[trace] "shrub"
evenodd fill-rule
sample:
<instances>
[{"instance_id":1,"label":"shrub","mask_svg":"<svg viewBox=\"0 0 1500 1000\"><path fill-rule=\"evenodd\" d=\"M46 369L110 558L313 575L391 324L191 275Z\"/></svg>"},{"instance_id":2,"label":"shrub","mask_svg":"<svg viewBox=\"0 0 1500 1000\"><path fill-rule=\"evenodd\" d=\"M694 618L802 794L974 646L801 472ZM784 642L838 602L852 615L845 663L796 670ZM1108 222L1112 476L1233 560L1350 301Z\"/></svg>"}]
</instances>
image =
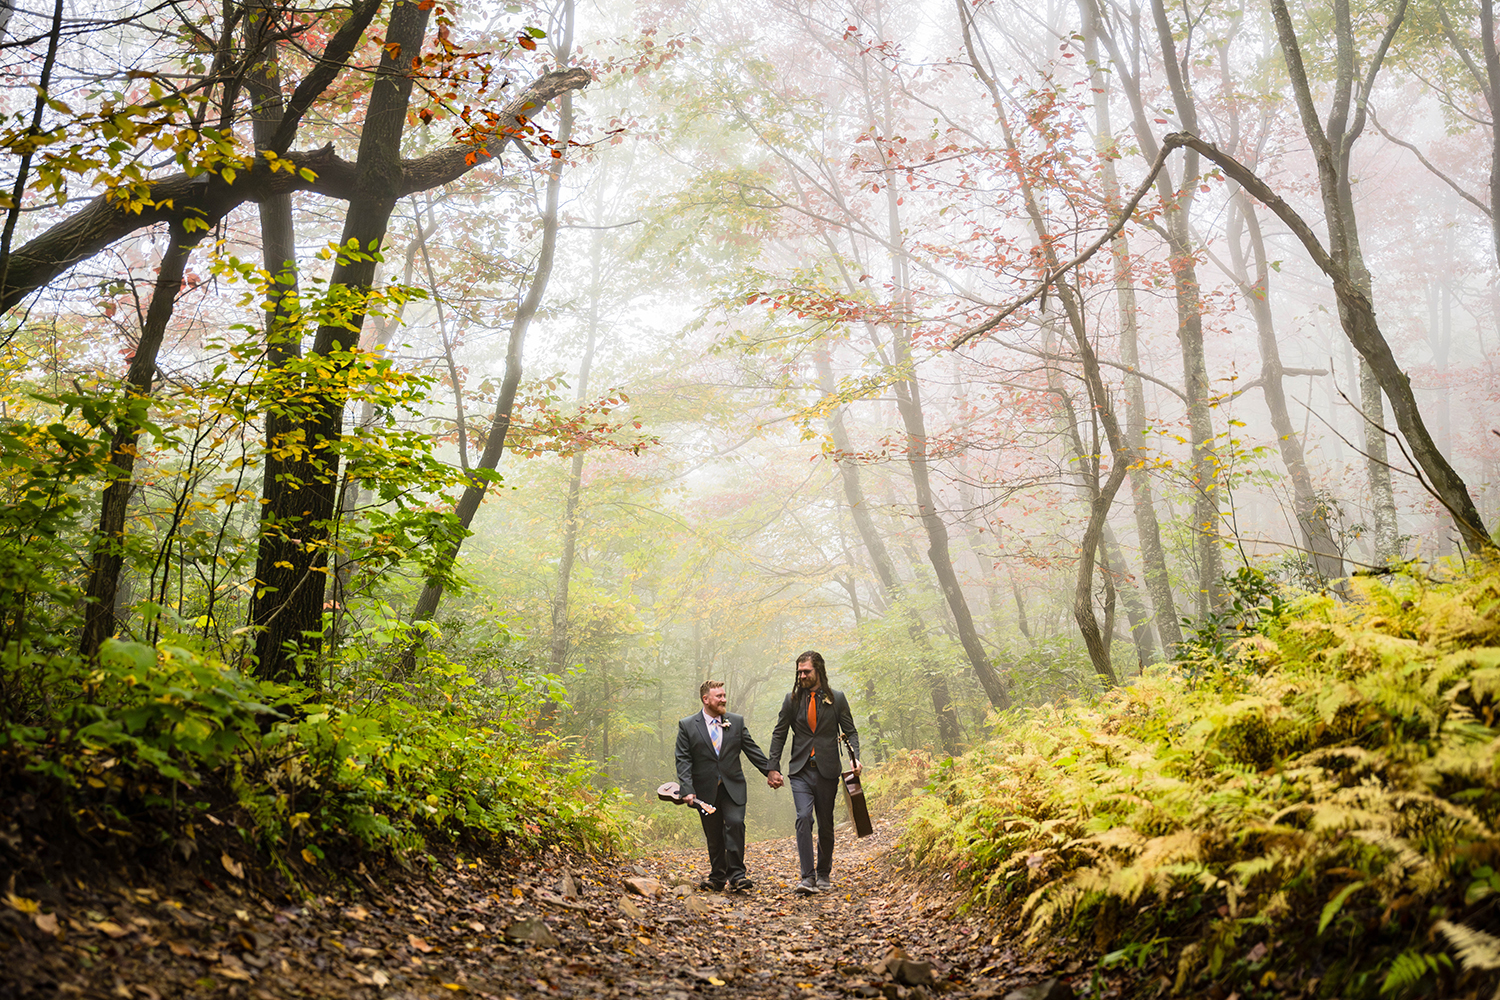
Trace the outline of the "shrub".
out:
<instances>
[{"instance_id":1,"label":"shrub","mask_svg":"<svg viewBox=\"0 0 1500 1000\"><path fill-rule=\"evenodd\" d=\"M1500 885L1500 795L1494 767L1500 747L1500 571L1438 582L1414 571L1385 582L1354 580L1356 600L1342 605L1322 596L1264 595L1236 612L1235 638L1223 642L1224 622L1185 665L1159 668L1095 701L1043 707L1004 721L992 742L935 769L909 820L906 849L926 864L944 866L967 878L978 903L1009 906L1028 920L1033 934L1062 930L1098 952L1105 967L1128 962L1169 974L1178 990L1200 991L1208 979L1235 988L1320 980L1319 991L1347 996L1408 995L1452 984L1456 964L1479 976L1499 950L1492 895Z\"/></svg>"}]
</instances>

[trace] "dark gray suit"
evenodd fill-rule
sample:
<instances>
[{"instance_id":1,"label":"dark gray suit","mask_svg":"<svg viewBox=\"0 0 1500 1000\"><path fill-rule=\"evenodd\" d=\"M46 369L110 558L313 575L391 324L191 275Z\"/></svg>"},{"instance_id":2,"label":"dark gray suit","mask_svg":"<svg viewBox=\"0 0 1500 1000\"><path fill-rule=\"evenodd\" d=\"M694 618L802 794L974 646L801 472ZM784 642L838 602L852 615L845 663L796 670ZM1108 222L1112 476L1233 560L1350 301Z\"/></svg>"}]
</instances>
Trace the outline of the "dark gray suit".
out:
<instances>
[{"instance_id":1,"label":"dark gray suit","mask_svg":"<svg viewBox=\"0 0 1500 1000\"><path fill-rule=\"evenodd\" d=\"M795 830L802 878L830 875L834 842L833 813L841 770L838 741L841 732L848 737L855 758L859 756L859 739L847 700L842 692L830 689L815 692L818 698L815 733L807 722L809 693L799 688L785 697L773 734L770 753L772 770L781 771L780 763L788 734L792 737L788 772L796 810ZM817 828L817 850L814 858L812 828L815 817Z\"/></svg>"},{"instance_id":2,"label":"dark gray suit","mask_svg":"<svg viewBox=\"0 0 1500 1000\"><path fill-rule=\"evenodd\" d=\"M703 711L699 711L680 720L675 749L676 766L680 795L694 794L697 799L715 807L714 815L700 815L711 861L710 882L732 884L744 877L745 811L747 785L740 758L742 752L763 775L772 771L769 760L750 734L742 716L732 713L722 716L726 723L719 752L715 752Z\"/></svg>"}]
</instances>

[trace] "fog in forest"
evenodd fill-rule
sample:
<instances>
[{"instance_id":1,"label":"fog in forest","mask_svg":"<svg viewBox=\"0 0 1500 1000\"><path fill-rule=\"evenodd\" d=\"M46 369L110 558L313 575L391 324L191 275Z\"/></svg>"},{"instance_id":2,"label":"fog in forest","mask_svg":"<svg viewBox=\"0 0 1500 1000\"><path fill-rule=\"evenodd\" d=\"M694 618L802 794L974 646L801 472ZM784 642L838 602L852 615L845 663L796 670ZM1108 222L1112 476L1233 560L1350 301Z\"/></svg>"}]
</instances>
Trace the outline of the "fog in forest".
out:
<instances>
[{"instance_id":1,"label":"fog in forest","mask_svg":"<svg viewBox=\"0 0 1500 1000\"><path fill-rule=\"evenodd\" d=\"M1494 216L1500 75L1489 0L1433 3L855 2L305 5L261 0L245 4L13 6L0 11L5 108L0 397L6 648L92 656L111 635L189 647L270 679L310 681L352 702L391 694L425 670L473 683L645 804L672 778L675 720L698 710L698 684L718 678L764 748L801 650L819 649L851 702L868 761L950 755L984 736L991 713L1124 686L1273 583L1343 596L1347 577L1491 552L1500 510L1500 225ZM751 838L790 831L789 792L752 791ZM697 836L686 813L641 808L643 834Z\"/></svg>"}]
</instances>

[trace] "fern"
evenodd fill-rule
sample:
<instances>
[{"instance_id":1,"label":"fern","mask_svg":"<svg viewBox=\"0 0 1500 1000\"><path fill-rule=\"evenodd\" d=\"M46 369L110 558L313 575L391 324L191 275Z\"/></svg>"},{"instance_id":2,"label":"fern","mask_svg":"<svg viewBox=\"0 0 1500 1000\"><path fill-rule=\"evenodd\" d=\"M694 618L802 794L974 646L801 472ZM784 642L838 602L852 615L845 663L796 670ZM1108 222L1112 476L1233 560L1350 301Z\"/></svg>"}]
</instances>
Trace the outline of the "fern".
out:
<instances>
[{"instance_id":1,"label":"fern","mask_svg":"<svg viewBox=\"0 0 1500 1000\"><path fill-rule=\"evenodd\" d=\"M1428 976L1437 973L1441 969L1451 969L1452 963L1445 954L1434 955L1420 952L1414 949L1408 949L1392 960L1389 970L1380 988L1382 994L1411 989Z\"/></svg>"}]
</instances>

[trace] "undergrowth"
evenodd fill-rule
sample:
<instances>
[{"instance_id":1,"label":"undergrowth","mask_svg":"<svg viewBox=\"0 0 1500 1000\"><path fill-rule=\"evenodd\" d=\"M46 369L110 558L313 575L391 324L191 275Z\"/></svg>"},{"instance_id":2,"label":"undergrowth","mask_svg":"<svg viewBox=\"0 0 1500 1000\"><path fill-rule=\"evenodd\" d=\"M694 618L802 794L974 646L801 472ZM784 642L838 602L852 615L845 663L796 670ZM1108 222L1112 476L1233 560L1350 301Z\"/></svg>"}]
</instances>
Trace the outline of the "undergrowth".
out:
<instances>
[{"instance_id":1,"label":"undergrowth","mask_svg":"<svg viewBox=\"0 0 1500 1000\"><path fill-rule=\"evenodd\" d=\"M9 694L28 676L34 680L27 710L0 727L0 768L13 806L20 794L54 800L48 816L65 817L88 842L192 858L204 837L229 824L236 839L294 884L373 852L407 864L429 857L428 848L439 842L477 851L529 851L552 845L599 852L617 847L626 829L614 793L596 789L594 766L561 742L524 725L523 712L533 696L508 697L471 677L466 669L434 656L414 675L373 695L318 696L308 690L260 681L189 649L111 639L93 665L58 655L5 669Z\"/></svg>"},{"instance_id":2,"label":"undergrowth","mask_svg":"<svg viewBox=\"0 0 1500 1000\"><path fill-rule=\"evenodd\" d=\"M1438 582L1416 569L1387 580L1353 580L1354 600L1263 593L1213 636L1200 635L1177 666L1161 667L1093 702L1052 705L1003 719L993 740L934 769L908 818L905 847L918 860L963 876L979 905L1011 909L1026 920L1033 937L1061 931L1095 954L1101 969L1130 965L1142 980L1185 994L1237 991L1240 996L1410 997L1493 989L1500 962L1500 776L1500 571L1491 570Z\"/></svg>"}]
</instances>

